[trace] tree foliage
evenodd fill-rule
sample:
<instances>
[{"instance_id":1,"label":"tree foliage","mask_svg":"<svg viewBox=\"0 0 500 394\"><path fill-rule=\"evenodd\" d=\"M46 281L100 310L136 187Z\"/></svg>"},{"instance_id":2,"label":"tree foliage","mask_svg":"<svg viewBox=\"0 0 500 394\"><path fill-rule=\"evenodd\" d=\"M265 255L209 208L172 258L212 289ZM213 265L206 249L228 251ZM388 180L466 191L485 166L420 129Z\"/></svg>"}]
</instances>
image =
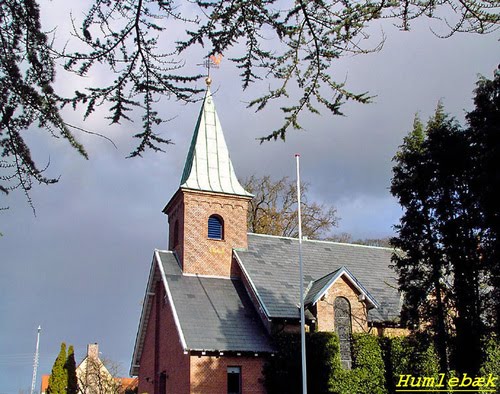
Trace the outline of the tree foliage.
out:
<instances>
[{"instance_id":1,"label":"tree foliage","mask_svg":"<svg viewBox=\"0 0 500 394\"><path fill-rule=\"evenodd\" d=\"M76 371L76 363L75 358L74 349L71 344L68 349L68 354L65 365L65 368L67 372L67 387L66 394L76 394L79 392L78 381Z\"/></svg>"},{"instance_id":2,"label":"tree foliage","mask_svg":"<svg viewBox=\"0 0 500 394\"><path fill-rule=\"evenodd\" d=\"M496 71L493 81L480 80L475 99L476 109L467 115L468 127L463 128L445 113L441 104L425 127L417 118L413 128L396 155L391 191L405 210L396 229L398 234L391 242L404 253L396 253L393 258L399 277L400 289L404 292L406 321L415 327L424 327L434 332L441 370L447 371L449 367L448 355L452 354L451 363L459 372L477 373L481 362L481 340L487 332L498 328L498 256L499 241L494 222L498 219L498 208L489 204L493 190L498 187L498 178L484 176L500 170L500 157L499 88L500 72Z\"/></svg>"},{"instance_id":3,"label":"tree foliage","mask_svg":"<svg viewBox=\"0 0 500 394\"><path fill-rule=\"evenodd\" d=\"M252 176L243 182L243 187L255 196L249 203L249 211L247 218L249 232L291 237L298 237L297 198L296 184L285 177L275 181L269 176L258 177ZM325 236L333 227L337 225L338 219L335 208L315 203L310 203L307 198L307 184L301 184L302 235L314 239L319 239Z\"/></svg>"},{"instance_id":4,"label":"tree foliage","mask_svg":"<svg viewBox=\"0 0 500 394\"><path fill-rule=\"evenodd\" d=\"M409 30L413 19L425 17L441 20L450 35L456 32L487 33L497 28L500 22L498 0L432 0L356 1L334 0L307 1L273 0L251 1L197 0L187 3L179 3L172 0L92 0L82 21L73 20L73 35L79 38L86 48L80 51L56 48L41 27L39 0L10 0L0 2L0 139L1 159L0 192L6 193L13 188L22 187L30 203L29 192L33 182L48 184L58 181L43 175L46 166L41 167L34 162L25 135L30 128L38 126L45 129L50 135L64 139L84 157L88 154L70 131L72 127L63 120L59 111L60 104L82 109L86 119L101 105L108 107L110 124L129 120L132 109L142 110L142 127L133 134L139 140L129 156L139 156L147 149L160 150L172 141L160 134L158 129L163 120L158 111L162 97L188 101L200 90L198 82L202 75L185 66L186 52L197 46L203 46L208 56L218 53L223 54L240 69L243 89L255 82L265 79L266 88L248 104L258 112L275 100L282 102L283 124L261 140L283 139L290 128L300 129L299 115L305 111L317 113L322 109L336 115L341 114L341 106L347 99L367 104L371 99L365 92L353 92L346 86L343 76L335 76L334 67L336 60L347 54L368 52L379 49L380 45L370 48L363 44L369 23L382 18L391 18L403 30ZM62 97L54 91L55 59L61 59L65 69L83 77L89 76L97 69L108 69L112 76L110 82L77 90L70 97ZM290 93L298 90L298 96L291 98ZM186 31L177 28L181 23Z\"/></svg>"},{"instance_id":5,"label":"tree foliage","mask_svg":"<svg viewBox=\"0 0 500 394\"><path fill-rule=\"evenodd\" d=\"M66 366L67 359L66 348L66 344L63 342L61 345L60 351L54 363L49 380L47 392L50 394L66 394L66 389L68 380L68 376Z\"/></svg>"},{"instance_id":6,"label":"tree foliage","mask_svg":"<svg viewBox=\"0 0 500 394\"><path fill-rule=\"evenodd\" d=\"M31 206L31 200L28 193L34 182L45 184L55 183L57 179L44 177L43 173L46 167L40 168L31 157L31 152L24 136L31 127L39 127L45 129L51 136L65 138L82 156L87 157L85 150L70 131L70 126L62 118L59 112L60 99L54 90L55 68L54 54L51 50L49 39L42 29L40 21L40 9L36 0L10 0L0 2L0 170L0 192L7 193L16 188L22 188Z\"/></svg>"}]
</instances>

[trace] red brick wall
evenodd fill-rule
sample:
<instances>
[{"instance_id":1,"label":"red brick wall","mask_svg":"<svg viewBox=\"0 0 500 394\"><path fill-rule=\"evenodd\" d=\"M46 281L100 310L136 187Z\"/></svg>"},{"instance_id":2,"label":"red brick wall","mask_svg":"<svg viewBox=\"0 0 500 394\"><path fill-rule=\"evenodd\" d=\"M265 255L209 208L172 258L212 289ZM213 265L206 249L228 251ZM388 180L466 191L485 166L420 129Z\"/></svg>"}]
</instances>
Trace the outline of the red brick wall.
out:
<instances>
[{"instance_id":1,"label":"red brick wall","mask_svg":"<svg viewBox=\"0 0 500 394\"><path fill-rule=\"evenodd\" d=\"M168 211L166 212L168 216L169 230L169 250L175 251L177 254L182 265L183 257L183 244L184 214L184 202L183 195L180 189L172 198L168 205ZM178 244L174 246L174 227L177 220L178 226Z\"/></svg>"},{"instance_id":2,"label":"red brick wall","mask_svg":"<svg viewBox=\"0 0 500 394\"><path fill-rule=\"evenodd\" d=\"M227 367L232 366L241 366L242 392L246 394L266 394L263 384L263 379L262 370L265 360L262 356L256 357L250 357L246 356L236 357L220 356L222 357L206 356L191 356L191 374L191 394L222 394L227 393Z\"/></svg>"},{"instance_id":3,"label":"red brick wall","mask_svg":"<svg viewBox=\"0 0 500 394\"><path fill-rule=\"evenodd\" d=\"M193 191L180 189L168 205L167 213L169 217L169 234L170 245L173 245L173 234L175 221L179 219L179 239L182 244L174 249L180 257L183 270L186 273L231 277L232 248L247 248L247 212L249 198L230 195ZM224 240L209 239L207 232L208 217L215 214L223 218L224 224Z\"/></svg>"},{"instance_id":4,"label":"red brick wall","mask_svg":"<svg viewBox=\"0 0 500 394\"><path fill-rule=\"evenodd\" d=\"M349 300L351 308L351 312L352 332L368 332L367 314L366 305L365 303L358 300L358 296L359 292L346 281L343 276L338 279L328 291L327 295L324 300L317 301L317 322L319 331L334 331L334 303L336 298L340 296Z\"/></svg>"},{"instance_id":5,"label":"red brick wall","mask_svg":"<svg viewBox=\"0 0 500 394\"><path fill-rule=\"evenodd\" d=\"M190 368L189 355L185 355L181 345L177 329L173 317L169 302L164 300L165 291L162 283L156 290L147 328L144 346L141 356L139 374L139 393L155 394L155 387L158 391L159 374L165 370L168 377L166 383L167 393L184 394L189 394L189 372ZM159 317L157 320L157 312L159 311Z\"/></svg>"}]
</instances>

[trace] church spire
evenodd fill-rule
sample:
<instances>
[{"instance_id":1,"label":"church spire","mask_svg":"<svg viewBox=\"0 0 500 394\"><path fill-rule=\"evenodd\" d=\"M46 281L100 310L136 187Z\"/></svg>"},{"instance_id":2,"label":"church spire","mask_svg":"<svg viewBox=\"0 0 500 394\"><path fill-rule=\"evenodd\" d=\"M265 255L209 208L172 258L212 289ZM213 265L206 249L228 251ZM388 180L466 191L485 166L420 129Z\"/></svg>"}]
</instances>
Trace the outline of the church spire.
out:
<instances>
[{"instance_id":1,"label":"church spire","mask_svg":"<svg viewBox=\"0 0 500 394\"><path fill-rule=\"evenodd\" d=\"M210 81L207 77L207 90L203 102L194 133L181 180L181 188L238 195L243 196L252 196L240 184L235 174L224 137L222 129L215 107L210 89Z\"/></svg>"}]
</instances>

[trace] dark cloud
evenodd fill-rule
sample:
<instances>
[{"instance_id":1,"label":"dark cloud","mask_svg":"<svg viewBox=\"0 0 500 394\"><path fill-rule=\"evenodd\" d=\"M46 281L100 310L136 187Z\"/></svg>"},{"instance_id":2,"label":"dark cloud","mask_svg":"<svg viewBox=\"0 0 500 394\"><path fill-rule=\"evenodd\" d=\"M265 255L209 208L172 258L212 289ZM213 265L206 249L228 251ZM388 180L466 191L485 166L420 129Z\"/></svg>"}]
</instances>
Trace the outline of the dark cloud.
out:
<instances>
[{"instance_id":1,"label":"dark cloud","mask_svg":"<svg viewBox=\"0 0 500 394\"><path fill-rule=\"evenodd\" d=\"M22 364L4 362L6 355L34 352L36 327L43 325L39 373L49 373L61 340L74 344L79 355L83 355L87 343L99 342L105 355L124 364L124 372L128 371L153 249L167 247L167 221L161 210L177 188L200 105L183 106L177 103L165 101L165 114L177 113L177 118L164 125L165 136L173 138L176 144L166 148L166 154L147 153L143 159L125 159L133 146L129 138L133 125L110 127L102 117L95 118L84 125L112 136L119 149L95 136L78 134L88 147L92 160L83 160L65 143L35 132L32 138L35 156L42 161L50 159L49 175L62 177L58 184L48 187L35 187L32 193L38 216L33 216L21 192L14 192L7 200L11 210L0 213L2 272L0 279L0 393L13 394L30 387L32 360ZM280 125L279 110L254 113L244 108L255 88L248 93L241 93L236 69L214 71L214 86L219 87L215 99L237 175L243 179L251 174L295 177L294 153L301 153L302 179L310 184L311 199L335 205L342 220L338 230L352 233L354 238L388 236L401 211L388 192L391 174L391 160L404 135L410 130L415 112L420 112L424 120L432 113L438 100L443 98L447 111L462 117L464 109L471 108L472 89L479 73L490 76L498 61L496 36L459 36L442 41L418 24L412 33L400 33L388 25L388 38L384 50L376 54L340 59L337 71L341 81L347 74L349 87L359 91L368 90L377 97L371 105L347 104L344 109L345 117L306 115L302 121L305 131L289 132L286 144L281 141L261 144L256 139ZM69 115L82 124L78 113Z\"/></svg>"}]
</instances>

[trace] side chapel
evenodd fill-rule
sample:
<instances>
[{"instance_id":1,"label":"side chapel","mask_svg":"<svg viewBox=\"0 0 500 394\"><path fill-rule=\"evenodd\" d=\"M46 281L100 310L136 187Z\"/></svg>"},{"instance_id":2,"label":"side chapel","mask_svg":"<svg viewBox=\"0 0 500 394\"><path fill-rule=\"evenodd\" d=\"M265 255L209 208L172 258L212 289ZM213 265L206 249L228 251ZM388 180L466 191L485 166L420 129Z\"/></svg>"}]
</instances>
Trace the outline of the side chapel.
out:
<instances>
[{"instance_id":1,"label":"side chapel","mask_svg":"<svg viewBox=\"0 0 500 394\"><path fill-rule=\"evenodd\" d=\"M158 394L264 393L262 369L267 358L273 356L274 350L270 339L272 334L282 331L300 331L298 239L247 233L247 208L252 195L245 191L236 177L207 79L208 85L185 164L179 188L164 208L169 224L168 249L154 251L134 348L130 375L139 377L139 393ZM372 332L380 334L397 326L401 305L395 275L390 266L392 249L321 241L303 240L306 325L310 330L337 331L341 344L341 360L345 368L351 368L350 333L355 332Z\"/></svg>"}]
</instances>

